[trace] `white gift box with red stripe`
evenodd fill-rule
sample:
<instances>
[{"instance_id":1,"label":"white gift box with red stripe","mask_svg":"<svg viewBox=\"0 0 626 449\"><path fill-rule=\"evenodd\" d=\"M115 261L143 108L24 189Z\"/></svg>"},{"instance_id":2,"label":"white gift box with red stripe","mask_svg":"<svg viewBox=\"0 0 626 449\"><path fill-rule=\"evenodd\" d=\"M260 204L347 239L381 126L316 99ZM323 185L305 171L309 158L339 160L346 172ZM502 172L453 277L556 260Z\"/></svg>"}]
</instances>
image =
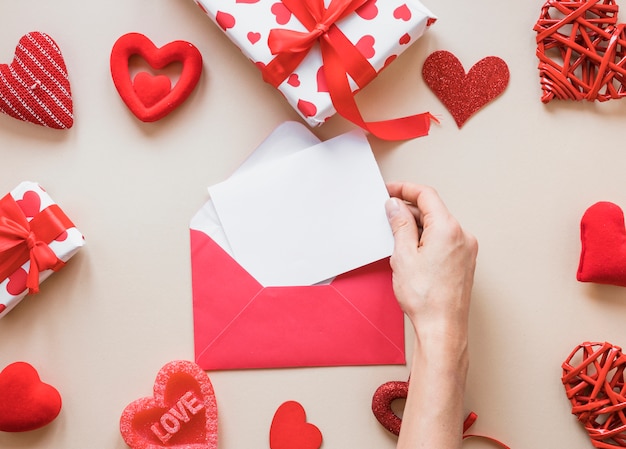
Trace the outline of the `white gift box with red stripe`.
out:
<instances>
[{"instance_id":1,"label":"white gift box with red stripe","mask_svg":"<svg viewBox=\"0 0 626 449\"><path fill-rule=\"evenodd\" d=\"M37 292L40 283L62 267L84 244L84 236L38 183L25 181L21 183L8 194L0 199L0 271L12 271L8 274L0 274L0 319L15 307L29 292Z\"/></svg>"},{"instance_id":2,"label":"white gift box with red stripe","mask_svg":"<svg viewBox=\"0 0 626 449\"><path fill-rule=\"evenodd\" d=\"M348 16L336 22L336 26L371 66L376 75L418 39L437 18L417 0L369 0ZM268 42L270 31L277 29L293 30L303 32L308 30L280 0L194 0L207 15L214 21L251 61L263 71L275 58ZM316 43L293 72L286 74L285 79L276 87L283 93L287 100L311 126L320 125L336 112L327 88L320 46ZM353 77L349 77L350 86L353 91L360 88L354 81ZM312 3L317 0L301 0Z\"/></svg>"}]
</instances>

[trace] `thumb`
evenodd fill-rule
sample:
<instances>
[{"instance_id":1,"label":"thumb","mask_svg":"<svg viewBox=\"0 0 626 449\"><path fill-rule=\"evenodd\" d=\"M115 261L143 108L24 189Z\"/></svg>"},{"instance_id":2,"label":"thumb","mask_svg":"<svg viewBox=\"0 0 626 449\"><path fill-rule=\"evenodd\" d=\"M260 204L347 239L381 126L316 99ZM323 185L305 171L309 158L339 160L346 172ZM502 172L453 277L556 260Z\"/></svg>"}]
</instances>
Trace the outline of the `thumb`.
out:
<instances>
[{"instance_id":1,"label":"thumb","mask_svg":"<svg viewBox=\"0 0 626 449\"><path fill-rule=\"evenodd\" d=\"M417 224L413 215L405 203L396 198L390 198L385 205L387 217L391 227L395 243L395 251L400 251L404 248L409 248L413 249L417 248L419 241Z\"/></svg>"}]
</instances>

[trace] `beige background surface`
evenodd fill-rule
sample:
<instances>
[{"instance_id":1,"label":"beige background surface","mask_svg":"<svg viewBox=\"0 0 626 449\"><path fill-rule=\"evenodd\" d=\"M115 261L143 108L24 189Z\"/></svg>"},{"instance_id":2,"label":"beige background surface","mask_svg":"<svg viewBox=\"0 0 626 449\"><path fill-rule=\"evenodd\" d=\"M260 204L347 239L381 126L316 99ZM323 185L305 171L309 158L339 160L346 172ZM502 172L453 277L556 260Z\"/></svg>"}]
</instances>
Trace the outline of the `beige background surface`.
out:
<instances>
[{"instance_id":1,"label":"beige background surface","mask_svg":"<svg viewBox=\"0 0 626 449\"><path fill-rule=\"evenodd\" d=\"M155 374L168 360L193 358L193 346L188 221L207 198L206 187L226 178L276 125L298 116L191 0L21 1L0 0L0 61L9 63L19 36L34 30L49 33L61 47L70 73L76 118L74 128L65 132L45 129L0 115L0 192L6 193L23 180L39 181L86 235L87 244L63 271L46 281L39 296L29 297L0 322L0 367L21 359L36 365L43 379L59 388L65 404L56 422L40 430L24 434L0 433L0 447L44 449L125 448L117 425L123 407L137 398L150 395ZM366 117L376 119L429 110L443 119L430 136L398 144L369 139L386 180L408 180L435 185L458 219L479 238L480 251L471 316L471 365L465 406L480 415L473 431L497 437L516 449L543 447L592 447L571 412L560 382L561 363L576 345L588 339L626 344L626 289L584 284L574 280L579 254L579 220L587 206L602 199L626 206L624 131L626 120L626 102L541 104L533 29L542 1L423 1L440 20L357 98ZM324 434L324 448L393 449L396 440L378 424L369 410L372 392L384 381L406 379L409 373L406 366L361 367L211 372L220 412L220 449L267 448L269 423L280 402L298 399ZM130 31L142 32L160 46L177 38L193 42L204 55L204 72L198 86L186 103L159 123L143 124L123 104L112 84L107 60L116 38ZM451 116L421 80L421 67L428 53L443 49L455 53L467 68L488 54L502 57L509 65L512 79L504 94L458 129ZM338 116L314 132L326 140L354 127ZM470 441L465 447L487 447L487 443ZM409 355L412 330L406 326Z\"/></svg>"}]
</instances>

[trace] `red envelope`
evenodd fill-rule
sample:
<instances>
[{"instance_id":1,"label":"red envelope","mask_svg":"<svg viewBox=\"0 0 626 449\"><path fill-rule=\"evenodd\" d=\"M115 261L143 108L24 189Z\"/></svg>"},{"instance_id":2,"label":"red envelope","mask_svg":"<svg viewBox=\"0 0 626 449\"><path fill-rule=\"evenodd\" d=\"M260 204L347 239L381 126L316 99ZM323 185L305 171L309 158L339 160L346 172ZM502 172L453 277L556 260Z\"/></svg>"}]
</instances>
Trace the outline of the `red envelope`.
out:
<instances>
[{"instance_id":1,"label":"red envelope","mask_svg":"<svg viewBox=\"0 0 626 449\"><path fill-rule=\"evenodd\" d=\"M403 316L391 288L391 275L388 259L371 264L335 278L331 284L299 287L263 287L206 234L201 231L191 229L195 356L196 363L206 370L253 368L393 364L405 364Z\"/></svg>"},{"instance_id":2,"label":"red envelope","mask_svg":"<svg viewBox=\"0 0 626 449\"><path fill-rule=\"evenodd\" d=\"M393 293L389 263L387 258L338 276L330 284L322 285L287 287L264 287L237 263L208 233L213 235L213 226L203 222L203 214L199 212L192 222L190 232L193 297L195 362L205 370L263 368L405 364L404 335L404 316Z\"/></svg>"}]
</instances>

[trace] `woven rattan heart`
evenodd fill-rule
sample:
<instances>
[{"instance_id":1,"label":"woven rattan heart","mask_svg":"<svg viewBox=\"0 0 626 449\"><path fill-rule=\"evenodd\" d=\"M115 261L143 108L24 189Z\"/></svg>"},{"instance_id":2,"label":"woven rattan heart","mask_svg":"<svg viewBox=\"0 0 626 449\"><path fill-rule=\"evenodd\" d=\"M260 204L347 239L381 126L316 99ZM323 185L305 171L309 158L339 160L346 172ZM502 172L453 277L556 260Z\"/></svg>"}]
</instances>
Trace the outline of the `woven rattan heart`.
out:
<instances>
[{"instance_id":1,"label":"woven rattan heart","mask_svg":"<svg viewBox=\"0 0 626 449\"><path fill-rule=\"evenodd\" d=\"M616 447L626 447L626 415L623 411L626 407L626 387L624 383L624 371L626 367L626 357L620 348L609 343L585 342L576 347L562 365L563 370L562 381L572 406L572 412L584 426L590 437L594 447L606 449Z\"/></svg>"},{"instance_id":2,"label":"woven rattan heart","mask_svg":"<svg viewBox=\"0 0 626 449\"><path fill-rule=\"evenodd\" d=\"M626 73L626 34L624 30L625 25L618 22L618 7L613 0L584 0L578 1L548 0L542 8L540 17L534 28L537 33L537 55L539 59L539 69L543 94L541 100L546 103L555 98L576 100L601 101L620 98L626 95L624 84Z\"/></svg>"}]
</instances>

